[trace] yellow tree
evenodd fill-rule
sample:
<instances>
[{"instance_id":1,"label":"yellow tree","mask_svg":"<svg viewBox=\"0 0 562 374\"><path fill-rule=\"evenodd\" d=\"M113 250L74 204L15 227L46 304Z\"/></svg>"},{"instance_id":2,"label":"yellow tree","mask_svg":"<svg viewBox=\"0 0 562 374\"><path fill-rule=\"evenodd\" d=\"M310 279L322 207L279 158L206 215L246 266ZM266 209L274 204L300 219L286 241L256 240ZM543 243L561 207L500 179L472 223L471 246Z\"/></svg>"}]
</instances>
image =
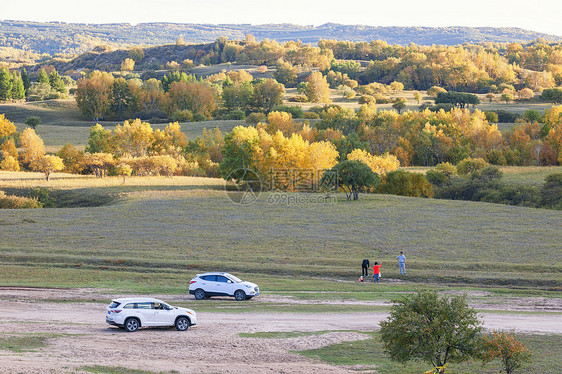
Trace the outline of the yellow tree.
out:
<instances>
[{"instance_id":1,"label":"yellow tree","mask_svg":"<svg viewBox=\"0 0 562 374\"><path fill-rule=\"evenodd\" d=\"M369 166L372 171L380 175L383 175L389 172L396 170L400 167L400 163L397 157L393 155L387 154L382 156L378 156L372 155L363 150L359 149L354 149L348 156L349 161L350 160L360 161Z\"/></svg>"},{"instance_id":2,"label":"yellow tree","mask_svg":"<svg viewBox=\"0 0 562 374\"><path fill-rule=\"evenodd\" d=\"M507 374L511 374L516 369L520 367L525 362L531 362L531 352L520 342L516 340L512 334L494 330L490 335L484 338L484 342L485 350L483 354L483 362L486 363L498 358L501 362L503 367Z\"/></svg>"},{"instance_id":3,"label":"yellow tree","mask_svg":"<svg viewBox=\"0 0 562 374\"><path fill-rule=\"evenodd\" d=\"M0 146L0 151L2 152L3 156L4 157L9 156L7 155L14 157L17 161L18 157L18 152L13 138L11 138L7 140Z\"/></svg>"},{"instance_id":4,"label":"yellow tree","mask_svg":"<svg viewBox=\"0 0 562 374\"><path fill-rule=\"evenodd\" d=\"M11 121L6 118L4 114L0 114L0 139L6 137L7 137L16 133L16 126Z\"/></svg>"},{"instance_id":5,"label":"yellow tree","mask_svg":"<svg viewBox=\"0 0 562 374\"><path fill-rule=\"evenodd\" d=\"M152 128L149 123L143 122L139 119L135 119L133 122L125 121L123 125L117 125L113 133L113 141L117 148L116 153L119 156L128 154L134 157L139 157L146 156L149 148L154 141Z\"/></svg>"},{"instance_id":6,"label":"yellow tree","mask_svg":"<svg viewBox=\"0 0 562 374\"><path fill-rule=\"evenodd\" d=\"M20 137L21 145L23 151L21 155L21 159L24 164L28 164L32 162L37 159L41 158L45 154L44 143L42 139L38 136L34 130L30 128L26 128L22 133Z\"/></svg>"},{"instance_id":7,"label":"yellow tree","mask_svg":"<svg viewBox=\"0 0 562 374\"><path fill-rule=\"evenodd\" d=\"M115 171L117 174L122 176L123 178L123 183L125 183L125 180L126 176L130 176L132 173L132 169L130 165L124 162L121 162L116 166Z\"/></svg>"},{"instance_id":8,"label":"yellow tree","mask_svg":"<svg viewBox=\"0 0 562 374\"><path fill-rule=\"evenodd\" d=\"M113 75L105 72L94 71L88 78L80 79L77 84L77 89L75 95L76 101L79 108L83 115L91 118L95 121L103 119L105 114L109 111L111 102L110 100L114 79Z\"/></svg>"},{"instance_id":9,"label":"yellow tree","mask_svg":"<svg viewBox=\"0 0 562 374\"><path fill-rule=\"evenodd\" d=\"M185 148L188 144L188 140L186 135L181 131L181 127L178 122L174 122L167 125L164 130L156 129L153 134L153 142L151 148L154 152L161 154L168 152L171 149L181 149Z\"/></svg>"},{"instance_id":10,"label":"yellow tree","mask_svg":"<svg viewBox=\"0 0 562 374\"><path fill-rule=\"evenodd\" d=\"M0 169L6 171L19 171L20 169L19 163L18 163L17 159L10 155L3 154L5 155L0 163Z\"/></svg>"},{"instance_id":11,"label":"yellow tree","mask_svg":"<svg viewBox=\"0 0 562 374\"><path fill-rule=\"evenodd\" d=\"M306 89L305 94L310 102L326 103L330 103L331 101L329 97L330 93L329 89L329 85L325 77L319 72L313 72L307 79L307 85Z\"/></svg>"},{"instance_id":12,"label":"yellow tree","mask_svg":"<svg viewBox=\"0 0 562 374\"><path fill-rule=\"evenodd\" d=\"M121 64L121 71L133 71L134 69L135 64L135 60L134 60L130 58L126 58Z\"/></svg>"},{"instance_id":13,"label":"yellow tree","mask_svg":"<svg viewBox=\"0 0 562 374\"><path fill-rule=\"evenodd\" d=\"M85 157L85 164L94 171L95 175L100 178L106 175L108 167L114 164L115 162L113 155L106 153L95 153L91 154L86 152Z\"/></svg>"},{"instance_id":14,"label":"yellow tree","mask_svg":"<svg viewBox=\"0 0 562 374\"><path fill-rule=\"evenodd\" d=\"M52 172L63 170L64 166L63 160L60 157L52 155L45 155L36 159L31 162L30 167L34 171L43 172L45 175L47 181L49 181Z\"/></svg>"}]
</instances>

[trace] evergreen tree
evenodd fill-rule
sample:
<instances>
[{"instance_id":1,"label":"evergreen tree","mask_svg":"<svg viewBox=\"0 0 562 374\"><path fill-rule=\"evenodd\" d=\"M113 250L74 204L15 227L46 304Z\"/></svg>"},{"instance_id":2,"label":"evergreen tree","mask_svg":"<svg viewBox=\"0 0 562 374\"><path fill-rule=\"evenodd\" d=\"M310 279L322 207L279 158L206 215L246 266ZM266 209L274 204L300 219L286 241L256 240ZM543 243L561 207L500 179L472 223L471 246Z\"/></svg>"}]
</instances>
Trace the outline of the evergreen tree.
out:
<instances>
[{"instance_id":1,"label":"evergreen tree","mask_svg":"<svg viewBox=\"0 0 562 374\"><path fill-rule=\"evenodd\" d=\"M13 87L12 77L10 73L7 68L3 68L1 69L0 70L0 101L6 101L11 99L12 97L12 85Z\"/></svg>"},{"instance_id":2,"label":"evergreen tree","mask_svg":"<svg viewBox=\"0 0 562 374\"><path fill-rule=\"evenodd\" d=\"M23 81L21 77L16 73L15 72L12 76L12 94L11 92L12 99L19 100L21 100L25 98L25 90Z\"/></svg>"},{"instance_id":3,"label":"evergreen tree","mask_svg":"<svg viewBox=\"0 0 562 374\"><path fill-rule=\"evenodd\" d=\"M51 88L58 92L65 93L67 93L65 85L61 77L57 71L55 70L48 77Z\"/></svg>"},{"instance_id":4,"label":"evergreen tree","mask_svg":"<svg viewBox=\"0 0 562 374\"><path fill-rule=\"evenodd\" d=\"M26 94L31 86L31 83L27 72L25 68L21 70L21 77L24 87Z\"/></svg>"},{"instance_id":5,"label":"evergreen tree","mask_svg":"<svg viewBox=\"0 0 562 374\"><path fill-rule=\"evenodd\" d=\"M41 69L38 73L38 83L45 83L50 84L49 78L47 74L44 69Z\"/></svg>"}]
</instances>

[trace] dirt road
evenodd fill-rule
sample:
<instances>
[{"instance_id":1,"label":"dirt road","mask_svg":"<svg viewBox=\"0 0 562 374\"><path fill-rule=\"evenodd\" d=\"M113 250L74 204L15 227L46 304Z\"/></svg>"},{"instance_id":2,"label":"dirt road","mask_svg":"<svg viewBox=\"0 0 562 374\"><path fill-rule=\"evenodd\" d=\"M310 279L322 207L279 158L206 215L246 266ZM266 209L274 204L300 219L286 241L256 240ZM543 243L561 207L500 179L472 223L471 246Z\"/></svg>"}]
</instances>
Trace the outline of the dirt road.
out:
<instances>
[{"instance_id":1,"label":"dirt road","mask_svg":"<svg viewBox=\"0 0 562 374\"><path fill-rule=\"evenodd\" d=\"M344 341L364 339L369 336L355 332L339 332L286 339L260 339L239 337L240 332L277 331L370 330L378 329L378 322L387 317L386 313L318 314L216 313L198 313L198 325L185 332L178 332L174 329L145 329L135 333L128 333L105 324L106 305L86 302L59 302L65 299L70 300L81 292L41 289L0 289L0 334L4 336L26 333L48 334L50 338L47 347L28 352L0 351L0 373L77 373L81 367L92 365L118 366L157 372L174 370L180 373L340 373L352 372L342 368L326 365L290 352L320 347ZM562 334L562 315L556 314L482 313L481 317L486 328L516 329L520 331Z\"/></svg>"}]
</instances>

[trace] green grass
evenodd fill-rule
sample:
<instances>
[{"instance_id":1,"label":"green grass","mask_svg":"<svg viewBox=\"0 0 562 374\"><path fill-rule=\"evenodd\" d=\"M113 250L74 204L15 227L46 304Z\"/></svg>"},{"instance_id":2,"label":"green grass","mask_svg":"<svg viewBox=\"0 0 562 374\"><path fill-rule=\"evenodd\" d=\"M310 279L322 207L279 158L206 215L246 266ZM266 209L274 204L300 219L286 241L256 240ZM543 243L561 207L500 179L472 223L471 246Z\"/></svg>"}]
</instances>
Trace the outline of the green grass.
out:
<instances>
[{"instance_id":1,"label":"green grass","mask_svg":"<svg viewBox=\"0 0 562 374\"><path fill-rule=\"evenodd\" d=\"M165 374L170 373L168 374L180 373L174 370L167 372L156 372L144 370L128 369L128 368L113 366L109 366L96 365L92 366L85 366L78 368L81 370L93 373L108 374Z\"/></svg>"},{"instance_id":2,"label":"green grass","mask_svg":"<svg viewBox=\"0 0 562 374\"><path fill-rule=\"evenodd\" d=\"M238 206L219 193L210 196L187 195L183 198L134 199L103 207L51 209L29 211L3 211L0 221L0 254L1 284L67 287L105 287L120 290L185 292L186 282L199 271L220 270L238 273L258 283L264 291L365 291L364 285L356 283L363 257L382 262L383 280L399 278L395 257L400 249L406 252L408 275L402 279L422 287L427 284L501 288L516 287L531 289L560 290L562 266L560 259L562 235L556 222L561 222L562 212L480 203L408 198L380 195L362 195L358 202L345 202L342 195L336 204L269 205L264 198L248 206ZM388 283L380 287L396 287L396 283ZM412 285L401 284L403 291Z\"/></svg>"},{"instance_id":3,"label":"green grass","mask_svg":"<svg viewBox=\"0 0 562 374\"><path fill-rule=\"evenodd\" d=\"M6 350L16 352L22 352L33 351L47 346L48 339L57 337L57 335L51 334L10 334L4 333L0 338L0 350Z\"/></svg>"},{"instance_id":4,"label":"green grass","mask_svg":"<svg viewBox=\"0 0 562 374\"><path fill-rule=\"evenodd\" d=\"M366 369L375 369L375 373L396 374L419 374L431 369L430 365L423 362L414 361L404 365L391 361L383 351L382 343L378 332L372 332L370 339L344 342L316 349L297 352L307 357L317 359L333 365L359 365ZM531 374L559 373L562 369L562 357L559 353L562 336L558 335L526 335L516 336L521 341L534 353L532 363L526 364L516 372ZM483 367L479 361L470 361L463 363L449 363L448 372L455 374L490 373L499 373L501 368L498 360Z\"/></svg>"}]
</instances>

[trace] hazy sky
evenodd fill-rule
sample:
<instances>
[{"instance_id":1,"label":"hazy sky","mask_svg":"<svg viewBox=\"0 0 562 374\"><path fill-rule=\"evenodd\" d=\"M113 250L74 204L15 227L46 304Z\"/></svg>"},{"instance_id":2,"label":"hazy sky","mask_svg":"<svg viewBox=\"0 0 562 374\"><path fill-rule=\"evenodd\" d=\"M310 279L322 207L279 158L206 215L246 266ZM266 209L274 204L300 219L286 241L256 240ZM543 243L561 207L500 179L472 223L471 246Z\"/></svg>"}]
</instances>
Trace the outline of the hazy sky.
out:
<instances>
[{"instance_id":1,"label":"hazy sky","mask_svg":"<svg viewBox=\"0 0 562 374\"><path fill-rule=\"evenodd\" d=\"M248 23L253 24L276 23L291 23L303 25L318 25L328 22L347 24L360 24L376 26L491 26L518 27L562 36L562 23L559 18L562 13L562 1L558 0L470 0L466 1L444 0L400 0L396 1L356 0L323 1L315 0L160 0L3 0L0 9L0 19L7 20L57 21L83 23L136 23L160 21L182 23Z\"/></svg>"}]
</instances>

